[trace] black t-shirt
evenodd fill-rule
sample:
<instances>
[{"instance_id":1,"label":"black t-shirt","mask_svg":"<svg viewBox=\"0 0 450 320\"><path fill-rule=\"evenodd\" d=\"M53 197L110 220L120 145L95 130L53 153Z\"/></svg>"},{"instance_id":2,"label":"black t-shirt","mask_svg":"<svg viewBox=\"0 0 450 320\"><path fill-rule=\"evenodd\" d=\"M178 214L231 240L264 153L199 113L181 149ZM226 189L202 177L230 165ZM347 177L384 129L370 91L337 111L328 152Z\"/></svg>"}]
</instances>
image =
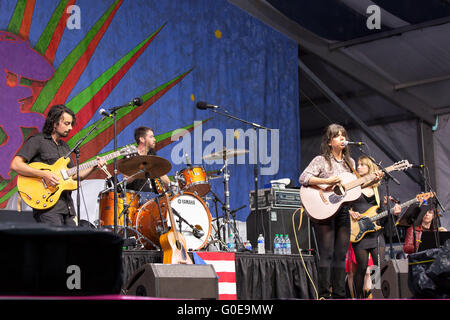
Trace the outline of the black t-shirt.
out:
<instances>
[{"instance_id":1,"label":"black t-shirt","mask_svg":"<svg viewBox=\"0 0 450 320\"><path fill-rule=\"evenodd\" d=\"M52 166L58 159L67 155L70 151L69 146L64 141L59 140L57 145L54 141L51 136L43 133L39 133L27 139L16 155L24 158L28 163L35 162L41 162ZM71 195L71 191L63 191L57 203L52 208L44 210L39 210L33 209L33 213L40 212L47 212L65 214L69 213L72 217L76 215ZM69 168L74 167L74 163L70 157L70 161L68 165Z\"/></svg>"}]
</instances>

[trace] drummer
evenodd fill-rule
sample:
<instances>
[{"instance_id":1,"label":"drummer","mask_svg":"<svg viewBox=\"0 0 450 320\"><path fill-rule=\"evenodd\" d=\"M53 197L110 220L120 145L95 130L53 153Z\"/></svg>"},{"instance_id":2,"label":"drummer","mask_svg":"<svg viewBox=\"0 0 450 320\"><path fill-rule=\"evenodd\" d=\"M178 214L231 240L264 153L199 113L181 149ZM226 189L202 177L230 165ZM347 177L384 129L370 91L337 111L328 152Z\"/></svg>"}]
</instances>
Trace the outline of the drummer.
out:
<instances>
[{"instance_id":1,"label":"drummer","mask_svg":"<svg viewBox=\"0 0 450 320\"><path fill-rule=\"evenodd\" d=\"M145 126L141 126L136 128L134 132L134 136L137 144L137 150L139 155L156 155L155 149L156 145L156 140L153 129ZM126 189L131 190L138 191L142 189L143 192L153 192L150 185L148 184L146 179L130 177L124 176L124 180L126 177ZM160 182L162 182L166 190L169 185L170 181L167 175L160 176ZM143 188L141 187L146 184Z\"/></svg>"}]
</instances>

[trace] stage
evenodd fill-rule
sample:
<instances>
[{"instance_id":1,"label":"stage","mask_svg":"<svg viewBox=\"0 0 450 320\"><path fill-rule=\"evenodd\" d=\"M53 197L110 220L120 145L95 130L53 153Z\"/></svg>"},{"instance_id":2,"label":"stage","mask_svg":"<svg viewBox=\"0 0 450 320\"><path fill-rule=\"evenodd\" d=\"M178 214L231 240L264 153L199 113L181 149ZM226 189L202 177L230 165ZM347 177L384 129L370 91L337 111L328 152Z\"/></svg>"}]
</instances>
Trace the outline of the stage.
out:
<instances>
[{"instance_id":1,"label":"stage","mask_svg":"<svg viewBox=\"0 0 450 320\"><path fill-rule=\"evenodd\" d=\"M300 255L279 255L267 254L261 255L250 253L243 253L237 252L235 256L236 288L237 296L237 300L259 300L282 299L316 299L316 295L312 281L317 285L317 275L315 257L310 255L303 255L304 265ZM128 250L123 252L123 282L126 283L135 272L142 266L147 263L162 263L161 251L139 250Z\"/></svg>"}]
</instances>

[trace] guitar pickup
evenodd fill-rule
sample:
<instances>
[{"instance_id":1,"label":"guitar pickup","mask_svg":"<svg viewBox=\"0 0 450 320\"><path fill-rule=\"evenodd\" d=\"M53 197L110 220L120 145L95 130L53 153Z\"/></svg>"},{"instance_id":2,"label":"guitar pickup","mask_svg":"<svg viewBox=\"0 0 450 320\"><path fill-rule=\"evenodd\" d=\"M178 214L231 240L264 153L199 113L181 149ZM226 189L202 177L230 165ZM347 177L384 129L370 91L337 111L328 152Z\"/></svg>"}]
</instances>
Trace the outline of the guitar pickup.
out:
<instances>
[{"instance_id":1,"label":"guitar pickup","mask_svg":"<svg viewBox=\"0 0 450 320\"><path fill-rule=\"evenodd\" d=\"M68 180L69 178L69 174L68 176L67 170L61 170L60 172L62 177L63 177L64 180Z\"/></svg>"}]
</instances>

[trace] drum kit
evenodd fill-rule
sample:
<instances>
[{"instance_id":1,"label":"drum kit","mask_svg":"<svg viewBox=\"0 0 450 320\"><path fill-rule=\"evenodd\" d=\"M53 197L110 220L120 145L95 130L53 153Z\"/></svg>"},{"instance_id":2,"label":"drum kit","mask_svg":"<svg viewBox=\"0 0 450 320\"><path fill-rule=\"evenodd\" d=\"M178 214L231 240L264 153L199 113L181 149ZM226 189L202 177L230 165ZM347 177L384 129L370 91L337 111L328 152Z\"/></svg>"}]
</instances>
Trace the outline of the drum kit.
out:
<instances>
[{"instance_id":1,"label":"drum kit","mask_svg":"<svg viewBox=\"0 0 450 320\"><path fill-rule=\"evenodd\" d=\"M187 249L192 251L205 250L210 244L214 245L218 243L225 247L225 243L220 238L220 229L230 223L228 218L229 208L229 193L228 186L229 176L227 159L247 153L249 150L236 150L224 149L223 151L210 154L203 157L204 160L212 160L223 159L225 163L224 167L213 174L208 174L202 166L195 166L188 163L187 167L176 173L168 188L165 187L160 178L168 173L172 167L169 161L161 157L153 155L135 155L118 161L118 169L125 177L119 184L117 201L117 218L116 225L119 229L119 233L126 238L135 239L136 248L151 250L160 248L160 235L166 232L171 225L168 216L169 205L172 209L178 231L182 233L186 241ZM114 224L114 192L109 188L99 193L99 219L96 227L110 229ZM217 202L222 203L224 212L222 226L218 224L219 218L212 219L207 203L208 194L213 194L217 214ZM219 179L222 172L224 173L225 197L224 204L211 189L210 180ZM145 183L139 191L126 190L127 179L132 178L137 179L144 179ZM155 196L144 202L141 194L142 190L152 192ZM217 227L212 224L213 220L217 220ZM215 238L211 235L214 227L215 233Z\"/></svg>"}]
</instances>

